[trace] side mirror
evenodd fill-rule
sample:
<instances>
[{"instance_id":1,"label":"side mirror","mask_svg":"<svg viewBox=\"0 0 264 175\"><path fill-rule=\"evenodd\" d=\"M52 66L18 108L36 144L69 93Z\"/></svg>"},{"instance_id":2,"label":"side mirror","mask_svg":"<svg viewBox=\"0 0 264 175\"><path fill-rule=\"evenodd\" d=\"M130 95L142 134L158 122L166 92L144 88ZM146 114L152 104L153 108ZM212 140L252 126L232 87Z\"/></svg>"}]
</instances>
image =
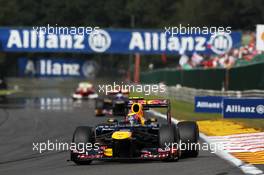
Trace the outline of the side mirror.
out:
<instances>
[{"instance_id":1,"label":"side mirror","mask_svg":"<svg viewBox=\"0 0 264 175\"><path fill-rule=\"evenodd\" d=\"M117 119L111 118L107 119L107 122L110 123L116 123L117 121Z\"/></svg>"}]
</instances>

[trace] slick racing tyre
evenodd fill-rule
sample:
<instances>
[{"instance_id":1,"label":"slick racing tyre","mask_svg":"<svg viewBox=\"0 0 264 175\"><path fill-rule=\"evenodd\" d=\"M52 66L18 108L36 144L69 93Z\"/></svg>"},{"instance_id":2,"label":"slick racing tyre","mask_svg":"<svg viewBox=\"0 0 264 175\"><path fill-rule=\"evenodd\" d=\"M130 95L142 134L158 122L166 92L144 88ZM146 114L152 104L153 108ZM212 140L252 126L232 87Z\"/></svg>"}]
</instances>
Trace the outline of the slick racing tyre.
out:
<instances>
[{"instance_id":1,"label":"slick racing tyre","mask_svg":"<svg viewBox=\"0 0 264 175\"><path fill-rule=\"evenodd\" d=\"M179 132L177 126L173 125L162 125L159 130L159 147L163 149L170 148L175 148L171 145L175 144L178 144L179 142ZM177 154L176 156L172 155L168 158L164 160L166 161L177 161L179 159L180 155L180 150L176 148L177 150Z\"/></svg>"},{"instance_id":2,"label":"slick racing tyre","mask_svg":"<svg viewBox=\"0 0 264 175\"><path fill-rule=\"evenodd\" d=\"M73 137L72 142L76 144L77 145L79 144L84 145L88 143L94 143L94 133L92 127L84 126L81 126L77 127L73 135ZM77 164L78 165L86 165L91 163L92 162L91 160L87 161L81 161L77 158L77 154L72 152L71 153L71 160ZM84 148L79 148L82 149L86 149Z\"/></svg>"},{"instance_id":3,"label":"slick racing tyre","mask_svg":"<svg viewBox=\"0 0 264 175\"><path fill-rule=\"evenodd\" d=\"M197 124L195 123L197 122L187 121L182 121L184 122L179 122L177 125L179 129L181 143L180 147L181 149L182 157L197 157L199 153L199 147L198 143L199 137L199 129Z\"/></svg>"}]
</instances>

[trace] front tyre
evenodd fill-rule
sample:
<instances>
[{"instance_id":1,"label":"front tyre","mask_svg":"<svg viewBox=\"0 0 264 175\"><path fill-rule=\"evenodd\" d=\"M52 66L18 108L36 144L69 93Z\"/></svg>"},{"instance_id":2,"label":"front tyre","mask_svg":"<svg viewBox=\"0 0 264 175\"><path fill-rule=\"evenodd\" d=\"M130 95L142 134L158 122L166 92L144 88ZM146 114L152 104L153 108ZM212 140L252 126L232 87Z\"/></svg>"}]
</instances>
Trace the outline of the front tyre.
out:
<instances>
[{"instance_id":1,"label":"front tyre","mask_svg":"<svg viewBox=\"0 0 264 175\"><path fill-rule=\"evenodd\" d=\"M199 147L198 143L199 137L199 129L197 124L195 123L197 122L189 121L182 121L184 122L179 122L177 125L179 129L180 136L181 142L181 148L185 150L181 150L183 158L184 157L197 157L199 153ZM183 147L184 145L184 149Z\"/></svg>"},{"instance_id":2,"label":"front tyre","mask_svg":"<svg viewBox=\"0 0 264 175\"><path fill-rule=\"evenodd\" d=\"M76 145L80 144L82 145L86 145L88 143L94 143L94 133L92 127L84 126L80 126L78 127L77 127L73 135L73 137L72 142L76 144ZM92 162L91 160L87 161L84 162L79 160L78 155L78 154L71 152L71 160L77 164L78 165L86 165L91 163ZM80 148L83 149L85 148Z\"/></svg>"},{"instance_id":3,"label":"front tyre","mask_svg":"<svg viewBox=\"0 0 264 175\"><path fill-rule=\"evenodd\" d=\"M169 148L171 149L175 149L176 151L176 156L175 154L171 154L168 158L165 159L165 161L177 161L179 159L180 155L180 150L178 148L173 147L174 144L178 144L176 146L178 146L179 142L179 133L177 127L178 126L170 125L162 125L159 130L159 147L163 149Z\"/></svg>"}]
</instances>

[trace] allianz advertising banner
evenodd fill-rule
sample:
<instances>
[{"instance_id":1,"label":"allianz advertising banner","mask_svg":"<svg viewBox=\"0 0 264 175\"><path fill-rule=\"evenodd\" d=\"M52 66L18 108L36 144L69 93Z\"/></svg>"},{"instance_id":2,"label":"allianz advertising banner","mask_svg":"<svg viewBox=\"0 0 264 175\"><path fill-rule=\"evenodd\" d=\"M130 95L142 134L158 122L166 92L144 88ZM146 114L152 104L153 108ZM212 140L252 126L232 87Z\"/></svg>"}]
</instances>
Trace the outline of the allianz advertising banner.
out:
<instances>
[{"instance_id":1,"label":"allianz advertising banner","mask_svg":"<svg viewBox=\"0 0 264 175\"><path fill-rule=\"evenodd\" d=\"M234 98L227 98L223 100L223 114L224 118L260 118L264 119L264 99L256 98L248 98L244 99Z\"/></svg>"},{"instance_id":2,"label":"allianz advertising banner","mask_svg":"<svg viewBox=\"0 0 264 175\"><path fill-rule=\"evenodd\" d=\"M32 59L24 58L19 58L18 61L19 75L21 76L44 77L79 77L94 78L96 75L98 68L98 66L94 61L90 61L78 59L54 58L36 58Z\"/></svg>"},{"instance_id":3,"label":"allianz advertising banner","mask_svg":"<svg viewBox=\"0 0 264 175\"><path fill-rule=\"evenodd\" d=\"M195 99L195 112L208 113L222 113L222 105L223 97L219 96L196 96Z\"/></svg>"},{"instance_id":4,"label":"allianz advertising banner","mask_svg":"<svg viewBox=\"0 0 264 175\"><path fill-rule=\"evenodd\" d=\"M241 43L241 32L233 32L230 34L225 33L205 34L187 34L167 35L163 30L135 30L113 29L101 29L95 30L88 34L84 33L83 35L73 34L49 34L39 31L33 30L33 28L0 28L0 51L13 52L72 52L95 53L117 53L126 54L131 53L154 54L160 54L164 53L169 54L177 54L185 52L187 54L191 54L195 52L203 54L222 54L234 47L239 47Z\"/></svg>"}]
</instances>

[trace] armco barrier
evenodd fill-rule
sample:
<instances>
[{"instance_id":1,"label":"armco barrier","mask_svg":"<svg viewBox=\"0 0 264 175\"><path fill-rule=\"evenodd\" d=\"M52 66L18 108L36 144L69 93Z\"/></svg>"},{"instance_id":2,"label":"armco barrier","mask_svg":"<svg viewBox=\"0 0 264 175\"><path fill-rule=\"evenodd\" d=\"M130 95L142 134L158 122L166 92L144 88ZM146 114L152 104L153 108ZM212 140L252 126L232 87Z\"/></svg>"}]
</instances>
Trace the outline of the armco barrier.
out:
<instances>
[{"instance_id":1,"label":"armco barrier","mask_svg":"<svg viewBox=\"0 0 264 175\"><path fill-rule=\"evenodd\" d=\"M239 98L244 97L258 97L264 98L264 90L255 90L235 91L223 91L213 90L197 89L185 87L182 87L178 85L179 86L167 86L167 88L165 92L163 93L156 93L155 95L161 96L169 98L169 97L174 99L191 103L195 102L194 101L195 96L216 96L235 97Z\"/></svg>"}]
</instances>

